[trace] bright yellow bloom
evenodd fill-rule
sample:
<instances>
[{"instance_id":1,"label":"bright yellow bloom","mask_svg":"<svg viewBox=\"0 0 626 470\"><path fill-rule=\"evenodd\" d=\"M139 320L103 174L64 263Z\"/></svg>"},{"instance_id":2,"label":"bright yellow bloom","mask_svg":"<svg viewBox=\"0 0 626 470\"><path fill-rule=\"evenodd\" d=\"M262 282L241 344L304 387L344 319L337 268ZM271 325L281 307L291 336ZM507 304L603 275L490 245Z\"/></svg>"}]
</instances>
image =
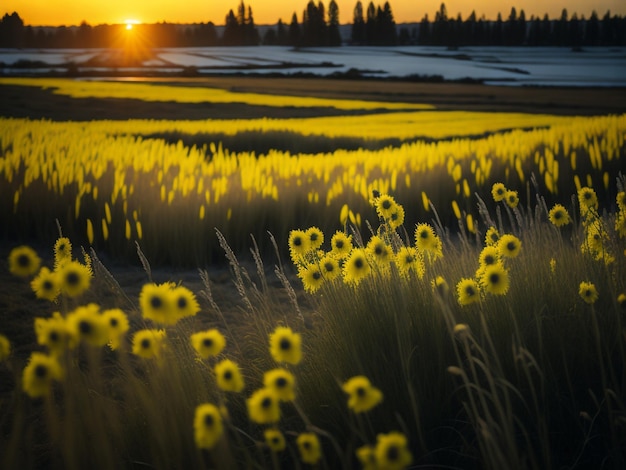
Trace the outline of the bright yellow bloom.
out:
<instances>
[{"instance_id":1,"label":"bright yellow bloom","mask_svg":"<svg viewBox=\"0 0 626 470\"><path fill-rule=\"evenodd\" d=\"M244 387L244 380L238 365L230 359L224 359L215 365L214 370L218 387L224 391L237 393L242 391Z\"/></svg>"},{"instance_id":2,"label":"bright yellow bloom","mask_svg":"<svg viewBox=\"0 0 626 470\"><path fill-rule=\"evenodd\" d=\"M332 255L339 259L343 259L347 257L350 253L353 247L352 242L352 235L347 235L341 231L337 231L331 239Z\"/></svg>"},{"instance_id":3,"label":"bright yellow bloom","mask_svg":"<svg viewBox=\"0 0 626 470\"><path fill-rule=\"evenodd\" d=\"M497 263L485 267L483 274L480 280L483 289L487 292L494 295L505 295L509 288L509 279L508 272L501 263Z\"/></svg>"},{"instance_id":4,"label":"bright yellow bloom","mask_svg":"<svg viewBox=\"0 0 626 470\"><path fill-rule=\"evenodd\" d=\"M295 376L285 369L279 368L264 372L263 385L267 388L273 389L279 400L284 401L291 401L295 399L295 393L294 389L295 385Z\"/></svg>"},{"instance_id":5,"label":"bright yellow bloom","mask_svg":"<svg viewBox=\"0 0 626 470\"><path fill-rule=\"evenodd\" d=\"M312 293L316 292L320 288L324 282L324 277L317 263L312 263L299 267L298 271L298 275L302 281L305 291Z\"/></svg>"},{"instance_id":6,"label":"bright yellow bloom","mask_svg":"<svg viewBox=\"0 0 626 470\"><path fill-rule=\"evenodd\" d=\"M487 246L490 246L497 245L498 242L500 237L498 230L494 227L490 227L487 231L485 237L485 242Z\"/></svg>"},{"instance_id":7,"label":"bright yellow bloom","mask_svg":"<svg viewBox=\"0 0 626 470\"><path fill-rule=\"evenodd\" d=\"M551 223L557 227L560 227L571 223L571 220L569 214L565 208L565 207L560 204L555 204L549 212L549 219Z\"/></svg>"},{"instance_id":8,"label":"bright yellow bloom","mask_svg":"<svg viewBox=\"0 0 626 470\"><path fill-rule=\"evenodd\" d=\"M220 354L226 345L226 338L216 329L210 329L208 330L199 332L192 334L190 338L192 346L201 358L206 359L212 356L216 356Z\"/></svg>"},{"instance_id":9,"label":"bright yellow bloom","mask_svg":"<svg viewBox=\"0 0 626 470\"><path fill-rule=\"evenodd\" d=\"M279 452L283 451L286 447L286 441L284 436L280 430L273 428L269 428L264 431L265 442L272 452Z\"/></svg>"},{"instance_id":10,"label":"bright yellow bloom","mask_svg":"<svg viewBox=\"0 0 626 470\"><path fill-rule=\"evenodd\" d=\"M581 210L581 213L586 214L589 209L598 209L598 201L597 196L595 192L592 188L588 187L582 187L578 192L578 198Z\"/></svg>"},{"instance_id":11,"label":"bright yellow bloom","mask_svg":"<svg viewBox=\"0 0 626 470\"><path fill-rule=\"evenodd\" d=\"M90 288L92 273L88 267L76 261L66 261L59 267L57 275L58 277L61 293L69 297L77 297Z\"/></svg>"},{"instance_id":12,"label":"bright yellow bloom","mask_svg":"<svg viewBox=\"0 0 626 470\"><path fill-rule=\"evenodd\" d=\"M69 239L65 237L61 237L56 240L54 247L54 269L57 270L67 261L71 261L72 255L72 245Z\"/></svg>"},{"instance_id":13,"label":"bright yellow bloom","mask_svg":"<svg viewBox=\"0 0 626 470\"><path fill-rule=\"evenodd\" d=\"M58 381L62 379L63 375L63 371L60 365L56 359L52 357L39 352L33 352L30 357L27 366L24 368L22 378L22 389L32 398L44 397L50 393L52 382L54 380Z\"/></svg>"},{"instance_id":14,"label":"bright yellow bloom","mask_svg":"<svg viewBox=\"0 0 626 470\"><path fill-rule=\"evenodd\" d=\"M403 246L398 251L395 256L395 263L401 276L407 278L410 272L414 272L421 280L425 272L425 268L423 258L416 248Z\"/></svg>"},{"instance_id":15,"label":"bright yellow bloom","mask_svg":"<svg viewBox=\"0 0 626 470\"><path fill-rule=\"evenodd\" d=\"M108 327L108 344L111 349L114 350L118 349L121 343L122 339L129 329L129 322L125 313L120 308L114 308L103 311L102 315L104 322Z\"/></svg>"},{"instance_id":16,"label":"bright yellow bloom","mask_svg":"<svg viewBox=\"0 0 626 470\"><path fill-rule=\"evenodd\" d=\"M370 239L365 249L367 254L380 266L386 266L390 262L392 254L391 248L385 243L381 237L374 235Z\"/></svg>"},{"instance_id":17,"label":"bright yellow bloom","mask_svg":"<svg viewBox=\"0 0 626 470\"><path fill-rule=\"evenodd\" d=\"M332 254L328 254L320 259L319 265L323 278L327 281L331 281L341 275L341 272L338 260Z\"/></svg>"},{"instance_id":18,"label":"bright yellow bloom","mask_svg":"<svg viewBox=\"0 0 626 470\"><path fill-rule=\"evenodd\" d=\"M367 259L365 250L362 248L354 248L345 261L343 268L343 275L344 279L347 283L357 285L371 273L371 267Z\"/></svg>"},{"instance_id":19,"label":"bright yellow bloom","mask_svg":"<svg viewBox=\"0 0 626 470\"><path fill-rule=\"evenodd\" d=\"M291 257L294 262L304 257L309 250L311 249L309 236L304 231L300 230L291 230L289 237L289 248Z\"/></svg>"},{"instance_id":20,"label":"bright yellow bloom","mask_svg":"<svg viewBox=\"0 0 626 470\"><path fill-rule=\"evenodd\" d=\"M429 251L437 248L437 237L435 233L433 227L425 223L421 223L416 226L415 235L416 245L419 250L424 251Z\"/></svg>"},{"instance_id":21,"label":"bright yellow bloom","mask_svg":"<svg viewBox=\"0 0 626 470\"><path fill-rule=\"evenodd\" d=\"M10 342L7 337L1 334L0 335L0 363L7 359L10 355L11 351L11 346Z\"/></svg>"},{"instance_id":22,"label":"bright yellow bloom","mask_svg":"<svg viewBox=\"0 0 626 470\"><path fill-rule=\"evenodd\" d=\"M484 269L488 266L498 263L500 255L499 251L496 247L492 245L493 246L488 246L484 247L479 256L479 266Z\"/></svg>"},{"instance_id":23,"label":"bright yellow bloom","mask_svg":"<svg viewBox=\"0 0 626 470\"><path fill-rule=\"evenodd\" d=\"M476 302L480 300L480 289L477 283L472 279L468 279L464 278L459 281L457 285L457 289L458 301L460 305L468 305L472 303Z\"/></svg>"},{"instance_id":24,"label":"bright yellow bloom","mask_svg":"<svg viewBox=\"0 0 626 470\"><path fill-rule=\"evenodd\" d=\"M318 436L315 433L306 433L301 433L296 440L302 462L307 464L314 465L321 459L321 447Z\"/></svg>"},{"instance_id":25,"label":"bright yellow bloom","mask_svg":"<svg viewBox=\"0 0 626 470\"><path fill-rule=\"evenodd\" d=\"M36 277L31 282L31 287L37 298L53 301L57 298L60 293L60 288L57 273L52 271L46 267L42 267Z\"/></svg>"},{"instance_id":26,"label":"bright yellow bloom","mask_svg":"<svg viewBox=\"0 0 626 470\"><path fill-rule=\"evenodd\" d=\"M374 449L371 445L365 445L356 449L356 455L361 465L362 470L377 470L377 466L376 457Z\"/></svg>"},{"instance_id":27,"label":"bright yellow bloom","mask_svg":"<svg viewBox=\"0 0 626 470\"><path fill-rule=\"evenodd\" d=\"M271 356L273 357L276 362L285 362L295 365L300 362L302 353L301 350L301 337L299 333L295 333L288 327L284 327L278 326L270 335L269 339Z\"/></svg>"},{"instance_id":28,"label":"bright yellow bloom","mask_svg":"<svg viewBox=\"0 0 626 470\"><path fill-rule=\"evenodd\" d=\"M161 284L147 283L142 288L139 298L139 303L143 316L160 324L168 325L175 324L178 320L174 304L175 300L172 294L171 284L167 283Z\"/></svg>"},{"instance_id":29,"label":"bright yellow bloom","mask_svg":"<svg viewBox=\"0 0 626 470\"><path fill-rule=\"evenodd\" d=\"M401 226L404 222L405 217L405 213L404 209L401 205L397 205L395 211L391 213L390 217L386 221L389 225L391 229L395 229Z\"/></svg>"},{"instance_id":30,"label":"bright yellow bloom","mask_svg":"<svg viewBox=\"0 0 626 470\"><path fill-rule=\"evenodd\" d=\"M518 207L517 206L519 202L518 191L508 190L505 195L505 201L508 206L512 208Z\"/></svg>"},{"instance_id":31,"label":"bright yellow bloom","mask_svg":"<svg viewBox=\"0 0 626 470\"><path fill-rule=\"evenodd\" d=\"M200 309L194 293L184 286L177 286L171 290L170 297L173 303L174 313L174 318L180 319L191 316L195 316Z\"/></svg>"},{"instance_id":32,"label":"bright yellow bloom","mask_svg":"<svg viewBox=\"0 0 626 470\"><path fill-rule=\"evenodd\" d=\"M34 322L34 328L37 338L38 345L46 346L53 356L58 356L69 346L70 333L68 329L66 321L59 312L54 312L53 316L49 318L36 318Z\"/></svg>"},{"instance_id":33,"label":"bright yellow bloom","mask_svg":"<svg viewBox=\"0 0 626 470\"><path fill-rule=\"evenodd\" d=\"M309 251L316 250L322 246L324 239L324 234L319 228L315 227L310 227L305 233L308 239L309 243Z\"/></svg>"},{"instance_id":34,"label":"bright yellow bloom","mask_svg":"<svg viewBox=\"0 0 626 470\"><path fill-rule=\"evenodd\" d=\"M87 305L78 307L67 315L66 320L67 330L70 336L70 346L75 347L79 342L84 342L93 346L103 346L109 341L108 326L100 313L100 308L96 303L91 303Z\"/></svg>"},{"instance_id":35,"label":"bright yellow bloom","mask_svg":"<svg viewBox=\"0 0 626 470\"><path fill-rule=\"evenodd\" d=\"M390 219L391 215L396 211L397 205L396 201L391 195L384 194L375 199L375 205L377 213L380 217L386 220Z\"/></svg>"},{"instance_id":36,"label":"bright yellow bloom","mask_svg":"<svg viewBox=\"0 0 626 470\"><path fill-rule=\"evenodd\" d=\"M35 251L31 247L23 245L12 249L8 256L9 270L14 276L27 277L36 273L40 269L41 260Z\"/></svg>"},{"instance_id":37,"label":"bright yellow bloom","mask_svg":"<svg viewBox=\"0 0 626 470\"><path fill-rule=\"evenodd\" d=\"M212 449L217 443L222 436L223 432L223 426L222 417L218 408L214 404L206 403L198 406L195 411L194 422L194 435L196 446L201 449Z\"/></svg>"},{"instance_id":38,"label":"bright yellow bloom","mask_svg":"<svg viewBox=\"0 0 626 470\"><path fill-rule=\"evenodd\" d=\"M495 183L492 187L491 193L493 198L495 202L499 202L503 200L505 198L507 190L504 184L502 183Z\"/></svg>"},{"instance_id":39,"label":"bright yellow bloom","mask_svg":"<svg viewBox=\"0 0 626 470\"><path fill-rule=\"evenodd\" d=\"M383 395L381 391L372 385L367 377L363 376L355 376L348 380L342 385L342 389L349 395L348 402L348 407L357 413L367 412L379 404L383 399Z\"/></svg>"},{"instance_id":40,"label":"bright yellow bloom","mask_svg":"<svg viewBox=\"0 0 626 470\"><path fill-rule=\"evenodd\" d=\"M279 399L274 389L267 388L263 388L255 391L250 398L246 400L248 412L250 420L259 424L272 424L278 422L280 417Z\"/></svg>"},{"instance_id":41,"label":"bright yellow bloom","mask_svg":"<svg viewBox=\"0 0 626 470\"><path fill-rule=\"evenodd\" d=\"M410 465L413 459L412 455L407 445L407 440L404 434L395 431L387 434L378 434L375 449L375 453L377 465L379 470L400 470L405 468Z\"/></svg>"},{"instance_id":42,"label":"bright yellow bloom","mask_svg":"<svg viewBox=\"0 0 626 470\"><path fill-rule=\"evenodd\" d=\"M589 282L581 282L579 286L579 294L584 301L589 304L595 303L599 299L599 295L596 288L594 284Z\"/></svg>"},{"instance_id":43,"label":"bright yellow bloom","mask_svg":"<svg viewBox=\"0 0 626 470\"><path fill-rule=\"evenodd\" d=\"M155 358L159 358L163 349L165 346L165 330L149 329L144 329L136 332L133 337L132 343L132 352L134 354L147 359Z\"/></svg>"},{"instance_id":44,"label":"bright yellow bloom","mask_svg":"<svg viewBox=\"0 0 626 470\"><path fill-rule=\"evenodd\" d=\"M508 258L513 258L517 257L521 249L521 242L518 238L511 234L504 234L500 239L497 246L501 256Z\"/></svg>"}]
</instances>

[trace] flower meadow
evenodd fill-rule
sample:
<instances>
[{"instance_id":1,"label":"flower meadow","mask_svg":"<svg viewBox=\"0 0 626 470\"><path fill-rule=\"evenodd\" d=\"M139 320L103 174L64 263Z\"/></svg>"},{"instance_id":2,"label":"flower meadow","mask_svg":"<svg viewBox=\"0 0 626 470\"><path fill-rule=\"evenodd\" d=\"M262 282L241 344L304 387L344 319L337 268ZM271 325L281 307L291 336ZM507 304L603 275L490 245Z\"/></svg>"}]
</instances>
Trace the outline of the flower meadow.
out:
<instances>
[{"instance_id":1,"label":"flower meadow","mask_svg":"<svg viewBox=\"0 0 626 470\"><path fill-rule=\"evenodd\" d=\"M277 150L264 154L232 153L218 142L199 147L154 136L177 124L182 135L192 135L191 126L227 126L227 122L202 123L133 121L68 123L6 119L0 125L2 236L11 244L1 268L11 276L7 303L29 305L0 326L0 467L5 468L356 468L373 469L432 468L623 468L626 460L626 178L622 173L626 124L623 116L555 118L532 128L504 129L501 117L477 112L463 135L423 137L428 127L415 126L413 138L396 146L295 155ZM217 296L214 263L226 262L235 300ZM142 285L128 286L107 263L140 265ZM358 117L385 126L402 112ZM176 277L175 266L198 268L193 279ZM276 124L306 140L286 119ZM308 124L323 134L325 117ZM447 115L430 114L442 128ZM276 130L257 132L260 140Z\"/></svg>"}]
</instances>

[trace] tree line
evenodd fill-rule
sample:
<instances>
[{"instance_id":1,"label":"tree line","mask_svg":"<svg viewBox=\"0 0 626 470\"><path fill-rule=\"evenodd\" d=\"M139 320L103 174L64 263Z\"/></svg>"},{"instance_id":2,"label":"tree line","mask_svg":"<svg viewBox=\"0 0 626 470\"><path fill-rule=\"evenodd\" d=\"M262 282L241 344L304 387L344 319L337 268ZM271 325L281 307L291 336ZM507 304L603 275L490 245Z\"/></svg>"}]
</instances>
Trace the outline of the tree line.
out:
<instances>
[{"instance_id":1,"label":"tree line","mask_svg":"<svg viewBox=\"0 0 626 470\"><path fill-rule=\"evenodd\" d=\"M297 47L355 45L438 45L452 47L472 45L521 46L626 46L626 18L606 12L601 18L594 10L588 19L563 9L559 19L550 19L547 14L541 18L533 16L527 18L523 9L518 11L514 6L505 20L500 13L495 20L489 20L473 12L464 20L460 13L455 17L448 15L444 2L431 20L427 14L418 24L397 27L389 1L380 6L371 1L365 6L360 0L356 2L349 34L341 35L338 4L332 0L326 5L321 1L309 0L300 17L294 12L288 25L280 20L274 27L263 27L263 35L255 23L252 8L241 1L236 11L230 10L225 17L224 26L217 26L212 22L182 25L165 22L135 26L148 47L164 47L281 45ZM18 13L6 14L0 21L0 47L33 48L100 48L121 46L124 25L102 25L92 26L85 22L73 27L61 26L53 28L26 26Z\"/></svg>"}]
</instances>

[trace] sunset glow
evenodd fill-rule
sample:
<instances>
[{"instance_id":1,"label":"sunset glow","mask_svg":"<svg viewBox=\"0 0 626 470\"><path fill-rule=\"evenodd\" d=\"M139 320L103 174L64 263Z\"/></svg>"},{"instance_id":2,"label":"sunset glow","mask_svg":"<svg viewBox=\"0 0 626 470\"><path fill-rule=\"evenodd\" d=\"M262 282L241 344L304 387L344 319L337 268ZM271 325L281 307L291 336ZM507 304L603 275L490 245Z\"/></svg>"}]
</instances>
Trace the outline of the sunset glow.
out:
<instances>
[{"instance_id":1,"label":"sunset glow","mask_svg":"<svg viewBox=\"0 0 626 470\"><path fill-rule=\"evenodd\" d=\"M126 24L129 30L135 23L124 18L140 18L143 23L167 22L172 23L205 23L210 21L217 25L222 25L229 10L236 11L241 0L227 0L223 2L211 2L204 0L189 0L183 4L166 0L138 0L130 3L126 0L65 0L63 8L47 0L3 0L1 14L17 12L27 25L41 26L77 25L84 21L92 25L101 24ZM574 13L588 18L594 9L601 17L608 9L613 14L626 15L626 2L620 0L514 0L505 2L493 0L443 0L449 16L455 17L460 13L464 19L474 10L479 17L483 15L488 19L495 19L499 12L506 19L514 6L518 12L523 9L527 17L548 15L552 18L558 18L565 7L570 15ZM288 23L295 12L300 22L308 0L247 0L244 5L251 6L256 24L276 24L279 19ZM441 4L442 0L389 0L396 22L418 22L427 14L432 21ZM351 23L356 0L336 0L339 10L341 24ZM373 0L374 5L383 5L386 0ZM365 10L370 0L361 0ZM331 0L321 0L327 6Z\"/></svg>"}]
</instances>

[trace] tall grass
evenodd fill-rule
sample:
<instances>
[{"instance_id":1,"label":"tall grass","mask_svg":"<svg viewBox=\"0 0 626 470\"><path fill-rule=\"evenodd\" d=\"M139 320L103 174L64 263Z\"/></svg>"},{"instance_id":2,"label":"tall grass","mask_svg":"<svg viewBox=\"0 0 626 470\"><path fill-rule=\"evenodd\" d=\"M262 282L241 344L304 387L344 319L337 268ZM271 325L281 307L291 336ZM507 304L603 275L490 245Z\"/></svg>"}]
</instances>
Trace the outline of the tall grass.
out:
<instances>
[{"instance_id":1,"label":"tall grass","mask_svg":"<svg viewBox=\"0 0 626 470\"><path fill-rule=\"evenodd\" d=\"M626 342L625 310L626 274L624 234L615 223L625 216L623 178L618 180L618 205L604 199L599 210L587 210L575 199L567 208L575 223L559 228L548 221L550 207L535 189L532 204L512 207L501 201L487 211L488 194L479 199L482 217L479 227L496 227L501 237L508 233L522 243L518 256L503 260L511 284L504 294L490 294L484 284L476 302L463 305L455 287L462 278L476 278L485 232L434 225L441 244L441 258L418 248L425 269L402 274L396 264L382 264L368 257L373 270L357 284L346 274L311 289L310 280L298 271L309 293L304 297L278 243L273 272L252 242L253 263L241 262L220 231L216 237L227 258L239 301L227 310L213 297L210 272L199 271L202 286L196 292L201 312L164 327L166 346L157 358L146 359L131 353L131 339L137 330L155 327L133 295L126 295L92 250L91 264L94 277L90 289L77 298L60 297L57 304L44 305L33 316L48 317L56 308L67 318L77 306L96 301L103 308L122 306L132 325L117 351L82 343L58 357L65 375L41 398L32 399L22 392L24 360L18 353L0 366L12 376L16 387L2 394L1 410L3 467L10 468L113 468L298 468L303 466L295 438L312 431L322 442L321 468L360 468L355 450L367 445L380 445L380 435L397 431L407 437L413 465L476 468L623 468L626 406L624 399ZM303 355L300 364L284 366L296 377L296 400L281 404L281 418L275 426L288 438L285 451L272 453L262 437L267 425L254 424L248 416L245 399L262 386L263 372L278 366L269 351L269 336L281 324L302 335ZM195 448L193 425L195 407L206 401L221 406L226 431L209 451ZM371 232L349 229L357 248L378 233L393 251L416 245L410 224L392 230L387 219L372 220ZM365 413L351 411L341 384L356 375L366 376L383 394L383 401ZM216 358L200 359L189 342L190 333L215 327L227 337L227 348ZM223 392L217 387L212 365L222 358L234 359L243 371L246 386L241 393ZM599 257L584 244L597 224L607 228L601 247L606 256ZM300 268L318 259L328 248L329 232L325 244L303 256L291 255ZM589 303L578 293L582 282L591 282L599 295ZM148 282L157 276L140 250ZM449 289L436 285L442 277ZM6 331L9 340L18 332Z\"/></svg>"}]
</instances>

